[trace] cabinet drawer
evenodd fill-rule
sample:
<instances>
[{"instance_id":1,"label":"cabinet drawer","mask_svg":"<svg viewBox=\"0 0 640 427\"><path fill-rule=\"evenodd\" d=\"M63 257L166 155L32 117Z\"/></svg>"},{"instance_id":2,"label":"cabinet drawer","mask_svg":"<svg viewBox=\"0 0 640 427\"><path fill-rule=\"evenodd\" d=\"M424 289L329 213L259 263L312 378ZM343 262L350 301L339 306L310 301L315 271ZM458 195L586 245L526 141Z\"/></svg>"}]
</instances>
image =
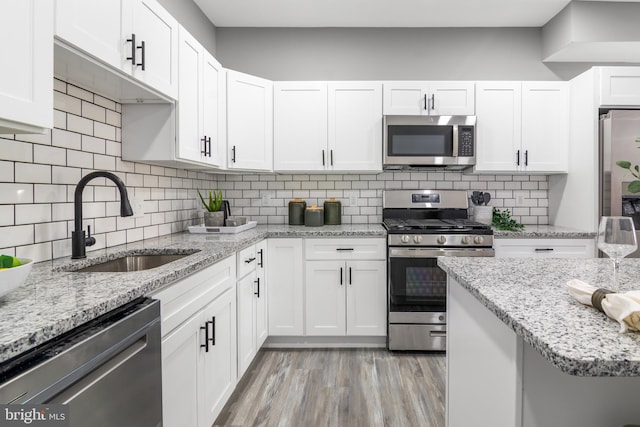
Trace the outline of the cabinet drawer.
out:
<instances>
[{"instance_id":1,"label":"cabinet drawer","mask_svg":"<svg viewBox=\"0 0 640 427\"><path fill-rule=\"evenodd\" d=\"M382 260L386 259L386 240L383 238L320 238L318 239L305 239L305 256L307 260L357 260L361 259L372 260Z\"/></svg>"},{"instance_id":2,"label":"cabinet drawer","mask_svg":"<svg viewBox=\"0 0 640 427\"><path fill-rule=\"evenodd\" d=\"M242 278L250 272L255 271L257 260L255 245L252 245L248 247L237 252L237 278L240 279Z\"/></svg>"},{"instance_id":3,"label":"cabinet drawer","mask_svg":"<svg viewBox=\"0 0 640 427\"><path fill-rule=\"evenodd\" d=\"M595 244L593 239L494 239L495 257L507 257L522 258L526 257L545 258L591 258L595 256Z\"/></svg>"},{"instance_id":4,"label":"cabinet drawer","mask_svg":"<svg viewBox=\"0 0 640 427\"><path fill-rule=\"evenodd\" d=\"M162 335L164 336L186 320L211 301L235 285L236 278L235 269L236 258L235 254L209 267L203 269L179 281L152 294L152 297L161 301L161 321Z\"/></svg>"}]
</instances>

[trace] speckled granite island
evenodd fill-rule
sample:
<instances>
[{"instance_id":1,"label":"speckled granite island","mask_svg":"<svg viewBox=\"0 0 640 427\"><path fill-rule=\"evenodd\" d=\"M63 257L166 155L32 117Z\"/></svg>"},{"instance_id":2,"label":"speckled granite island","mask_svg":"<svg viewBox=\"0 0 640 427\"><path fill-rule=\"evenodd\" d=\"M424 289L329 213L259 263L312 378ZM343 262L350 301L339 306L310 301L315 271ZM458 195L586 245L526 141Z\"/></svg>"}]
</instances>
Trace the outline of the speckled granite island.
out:
<instances>
[{"instance_id":1,"label":"speckled granite island","mask_svg":"<svg viewBox=\"0 0 640 427\"><path fill-rule=\"evenodd\" d=\"M5 361L124 304L152 292L217 262L252 244L269 237L384 237L387 233L381 225L352 225L313 227L278 225L260 226L237 234L198 234L180 233L101 250L89 252L85 260L73 260L66 258L35 264L24 286L0 299L0 363ZM136 253L182 253L190 255L155 269L126 273L80 273L69 271Z\"/></svg>"},{"instance_id":2,"label":"speckled granite island","mask_svg":"<svg viewBox=\"0 0 640 427\"><path fill-rule=\"evenodd\" d=\"M620 334L618 324L593 308L581 305L568 294L565 286L568 279L577 278L599 287L605 287L611 280L611 262L606 259L557 259L439 258L438 263L448 274L447 377L447 426L452 427L479 425L529 427L558 426L595 427L640 424L640 407L637 403L640 392L640 333ZM624 260L622 264L622 290L640 289L640 260Z\"/></svg>"}]
</instances>

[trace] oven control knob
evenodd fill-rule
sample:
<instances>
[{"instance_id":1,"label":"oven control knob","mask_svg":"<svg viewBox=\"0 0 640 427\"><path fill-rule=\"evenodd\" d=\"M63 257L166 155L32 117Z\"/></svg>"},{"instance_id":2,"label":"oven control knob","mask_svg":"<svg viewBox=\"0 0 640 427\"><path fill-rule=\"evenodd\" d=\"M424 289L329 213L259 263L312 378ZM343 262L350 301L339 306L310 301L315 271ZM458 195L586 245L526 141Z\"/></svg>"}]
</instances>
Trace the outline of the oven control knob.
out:
<instances>
[{"instance_id":1,"label":"oven control knob","mask_svg":"<svg viewBox=\"0 0 640 427\"><path fill-rule=\"evenodd\" d=\"M418 244L422 242L422 236L418 235L415 235L413 238L414 243Z\"/></svg>"},{"instance_id":2,"label":"oven control knob","mask_svg":"<svg viewBox=\"0 0 640 427\"><path fill-rule=\"evenodd\" d=\"M440 235L437 239L437 243L439 244L443 244L447 242L446 236L442 235Z\"/></svg>"},{"instance_id":3,"label":"oven control knob","mask_svg":"<svg viewBox=\"0 0 640 427\"><path fill-rule=\"evenodd\" d=\"M409 243L410 239L408 235L402 235L400 239L402 243Z\"/></svg>"},{"instance_id":4,"label":"oven control knob","mask_svg":"<svg viewBox=\"0 0 640 427\"><path fill-rule=\"evenodd\" d=\"M482 244L484 242L484 238L481 236L476 236L474 239L474 243L478 244Z\"/></svg>"},{"instance_id":5,"label":"oven control knob","mask_svg":"<svg viewBox=\"0 0 640 427\"><path fill-rule=\"evenodd\" d=\"M464 244L470 244L471 242L471 238L468 236L463 236L461 240L461 243Z\"/></svg>"}]
</instances>

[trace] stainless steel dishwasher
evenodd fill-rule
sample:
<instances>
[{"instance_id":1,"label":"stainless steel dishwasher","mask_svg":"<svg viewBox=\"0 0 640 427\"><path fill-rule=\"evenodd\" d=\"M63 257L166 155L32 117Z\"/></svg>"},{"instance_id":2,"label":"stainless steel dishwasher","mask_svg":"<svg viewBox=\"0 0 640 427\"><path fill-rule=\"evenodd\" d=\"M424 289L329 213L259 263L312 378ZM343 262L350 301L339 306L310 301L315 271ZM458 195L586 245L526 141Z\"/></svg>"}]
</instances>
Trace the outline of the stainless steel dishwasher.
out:
<instances>
[{"instance_id":1,"label":"stainless steel dishwasher","mask_svg":"<svg viewBox=\"0 0 640 427\"><path fill-rule=\"evenodd\" d=\"M8 404L69 404L69 424L74 427L151 426L162 426L160 302L147 298L139 298L28 352L0 365L0 402Z\"/></svg>"}]
</instances>

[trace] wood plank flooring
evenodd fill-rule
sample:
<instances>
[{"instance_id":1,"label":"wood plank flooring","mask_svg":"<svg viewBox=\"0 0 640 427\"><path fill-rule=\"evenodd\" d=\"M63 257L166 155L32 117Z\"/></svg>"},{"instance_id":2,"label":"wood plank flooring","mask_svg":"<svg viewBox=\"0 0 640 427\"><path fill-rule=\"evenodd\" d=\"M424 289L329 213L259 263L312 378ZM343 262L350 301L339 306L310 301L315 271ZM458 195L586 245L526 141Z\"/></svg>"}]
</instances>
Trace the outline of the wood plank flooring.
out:
<instances>
[{"instance_id":1,"label":"wood plank flooring","mask_svg":"<svg viewBox=\"0 0 640 427\"><path fill-rule=\"evenodd\" d=\"M384 349L324 349L284 350L263 349L257 356L213 426L350 427L374 427L378 426L401 427L444 427L445 381L445 357L443 353L391 353Z\"/></svg>"}]
</instances>

